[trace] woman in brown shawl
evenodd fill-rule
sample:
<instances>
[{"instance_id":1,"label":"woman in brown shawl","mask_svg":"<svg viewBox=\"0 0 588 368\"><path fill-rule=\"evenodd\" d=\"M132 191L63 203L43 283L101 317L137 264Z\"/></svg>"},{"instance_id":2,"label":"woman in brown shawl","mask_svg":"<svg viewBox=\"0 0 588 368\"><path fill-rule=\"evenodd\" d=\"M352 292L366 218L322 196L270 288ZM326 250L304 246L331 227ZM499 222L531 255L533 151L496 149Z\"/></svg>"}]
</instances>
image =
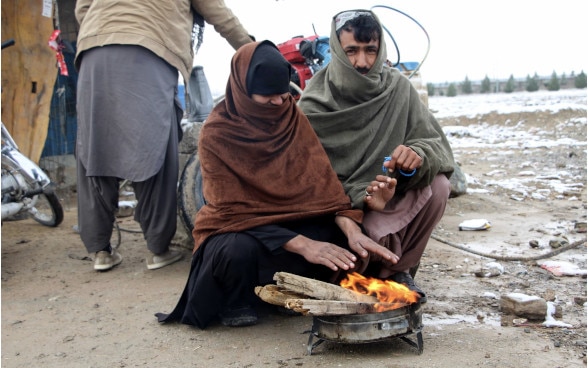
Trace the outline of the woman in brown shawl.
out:
<instances>
[{"instance_id":1,"label":"woman in brown shawl","mask_svg":"<svg viewBox=\"0 0 588 368\"><path fill-rule=\"evenodd\" d=\"M351 210L351 204L307 118L301 112L289 92L290 66L272 42L264 41L243 46L234 54L224 100L213 109L200 133L198 153L203 177L203 194L207 203L197 214L193 233L195 244L189 279L179 303L170 315L158 314L159 321L178 321L204 328L217 317L227 326L244 326L256 323L257 315L254 306L259 299L253 294L255 286L271 283L274 272L283 271L328 281L337 270L348 271L356 268L358 260L368 255L368 251L377 253L392 262L397 261L393 253L374 242L361 232L362 210Z\"/></svg>"}]
</instances>

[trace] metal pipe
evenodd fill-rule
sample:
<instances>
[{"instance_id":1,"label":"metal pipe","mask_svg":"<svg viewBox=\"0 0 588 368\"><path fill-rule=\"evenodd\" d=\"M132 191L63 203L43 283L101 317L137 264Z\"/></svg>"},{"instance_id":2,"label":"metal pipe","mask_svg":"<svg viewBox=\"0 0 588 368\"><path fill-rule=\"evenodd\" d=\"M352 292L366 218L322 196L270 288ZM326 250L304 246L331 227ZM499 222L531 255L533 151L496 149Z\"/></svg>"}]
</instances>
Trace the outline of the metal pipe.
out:
<instances>
[{"instance_id":1,"label":"metal pipe","mask_svg":"<svg viewBox=\"0 0 588 368\"><path fill-rule=\"evenodd\" d=\"M24 206L25 205L21 202L19 203L3 203L1 207L1 211L2 215L1 219L4 220L9 217L17 214Z\"/></svg>"}]
</instances>

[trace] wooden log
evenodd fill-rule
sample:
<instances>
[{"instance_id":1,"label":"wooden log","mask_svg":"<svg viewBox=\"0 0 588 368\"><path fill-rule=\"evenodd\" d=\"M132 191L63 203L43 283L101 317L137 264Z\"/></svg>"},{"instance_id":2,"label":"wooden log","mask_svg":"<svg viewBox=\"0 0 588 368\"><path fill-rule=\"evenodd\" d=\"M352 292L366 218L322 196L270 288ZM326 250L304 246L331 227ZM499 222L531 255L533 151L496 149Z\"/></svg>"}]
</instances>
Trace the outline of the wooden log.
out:
<instances>
[{"instance_id":1,"label":"wooden log","mask_svg":"<svg viewBox=\"0 0 588 368\"><path fill-rule=\"evenodd\" d=\"M342 315L365 314L381 312L400 308L406 305L402 303L376 303L346 302L335 300L298 299L288 299L286 302L286 308L291 309L304 315L322 316L323 315Z\"/></svg>"},{"instance_id":2,"label":"wooden log","mask_svg":"<svg viewBox=\"0 0 588 368\"><path fill-rule=\"evenodd\" d=\"M374 296L366 295L344 288L340 286L309 278L289 273L281 272L274 273L274 279L280 287L308 296L315 299L342 301L370 303L375 303L379 300Z\"/></svg>"},{"instance_id":3,"label":"wooden log","mask_svg":"<svg viewBox=\"0 0 588 368\"><path fill-rule=\"evenodd\" d=\"M375 312L373 304L365 303L331 300L303 299L287 299L285 306L286 308L291 309L304 315L311 315L315 316L326 315L339 315L362 314Z\"/></svg>"},{"instance_id":4,"label":"wooden log","mask_svg":"<svg viewBox=\"0 0 588 368\"><path fill-rule=\"evenodd\" d=\"M262 286L256 286L255 291L256 295L266 302L275 305L286 307L286 301L289 299L304 298L305 296L269 283L268 285Z\"/></svg>"}]
</instances>

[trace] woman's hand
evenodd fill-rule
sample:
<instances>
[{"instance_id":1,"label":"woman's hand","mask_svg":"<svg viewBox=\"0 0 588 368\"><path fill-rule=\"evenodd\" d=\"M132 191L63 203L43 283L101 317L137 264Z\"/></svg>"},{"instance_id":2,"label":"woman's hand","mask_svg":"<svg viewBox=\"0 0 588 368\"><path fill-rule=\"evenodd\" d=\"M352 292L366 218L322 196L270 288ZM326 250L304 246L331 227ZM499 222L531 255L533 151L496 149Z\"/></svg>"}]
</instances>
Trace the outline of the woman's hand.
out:
<instances>
[{"instance_id":1,"label":"woman's hand","mask_svg":"<svg viewBox=\"0 0 588 368\"><path fill-rule=\"evenodd\" d=\"M334 271L341 269L346 270L353 269L357 260L356 256L347 250L331 243L313 240L301 235L298 235L283 246L285 250L301 255L310 263L323 265Z\"/></svg>"}]
</instances>

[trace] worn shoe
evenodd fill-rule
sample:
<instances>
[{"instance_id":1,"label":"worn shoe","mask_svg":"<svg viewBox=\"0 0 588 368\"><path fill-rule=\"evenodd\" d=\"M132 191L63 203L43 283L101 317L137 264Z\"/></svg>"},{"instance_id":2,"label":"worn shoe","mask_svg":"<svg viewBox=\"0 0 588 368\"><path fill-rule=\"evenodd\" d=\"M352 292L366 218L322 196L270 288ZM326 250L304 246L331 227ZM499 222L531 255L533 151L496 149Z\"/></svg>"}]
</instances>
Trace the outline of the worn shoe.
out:
<instances>
[{"instance_id":1,"label":"worn shoe","mask_svg":"<svg viewBox=\"0 0 588 368\"><path fill-rule=\"evenodd\" d=\"M427 297L425 293L416 285L412 276L408 273L402 272L398 272L389 277L389 279L398 283L403 284L409 289L417 292L420 296L419 302L424 305L427 301Z\"/></svg>"},{"instance_id":2,"label":"worn shoe","mask_svg":"<svg viewBox=\"0 0 588 368\"><path fill-rule=\"evenodd\" d=\"M94 269L98 271L106 271L111 269L116 266L122 262L122 255L113 249L111 252L105 251L100 251L95 253Z\"/></svg>"},{"instance_id":3,"label":"worn shoe","mask_svg":"<svg viewBox=\"0 0 588 368\"><path fill-rule=\"evenodd\" d=\"M256 311L252 307L248 306L241 306L243 307L229 308L225 309L223 312L219 313L219 317L221 321L224 326L235 327L241 327L254 325L258 322L258 317Z\"/></svg>"},{"instance_id":4,"label":"worn shoe","mask_svg":"<svg viewBox=\"0 0 588 368\"><path fill-rule=\"evenodd\" d=\"M146 261L148 269L152 270L161 268L171 264L180 260L184 255L179 251L169 249L165 253L157 255L152 253L148 256Z\"/></svg>"}]
</instances>

